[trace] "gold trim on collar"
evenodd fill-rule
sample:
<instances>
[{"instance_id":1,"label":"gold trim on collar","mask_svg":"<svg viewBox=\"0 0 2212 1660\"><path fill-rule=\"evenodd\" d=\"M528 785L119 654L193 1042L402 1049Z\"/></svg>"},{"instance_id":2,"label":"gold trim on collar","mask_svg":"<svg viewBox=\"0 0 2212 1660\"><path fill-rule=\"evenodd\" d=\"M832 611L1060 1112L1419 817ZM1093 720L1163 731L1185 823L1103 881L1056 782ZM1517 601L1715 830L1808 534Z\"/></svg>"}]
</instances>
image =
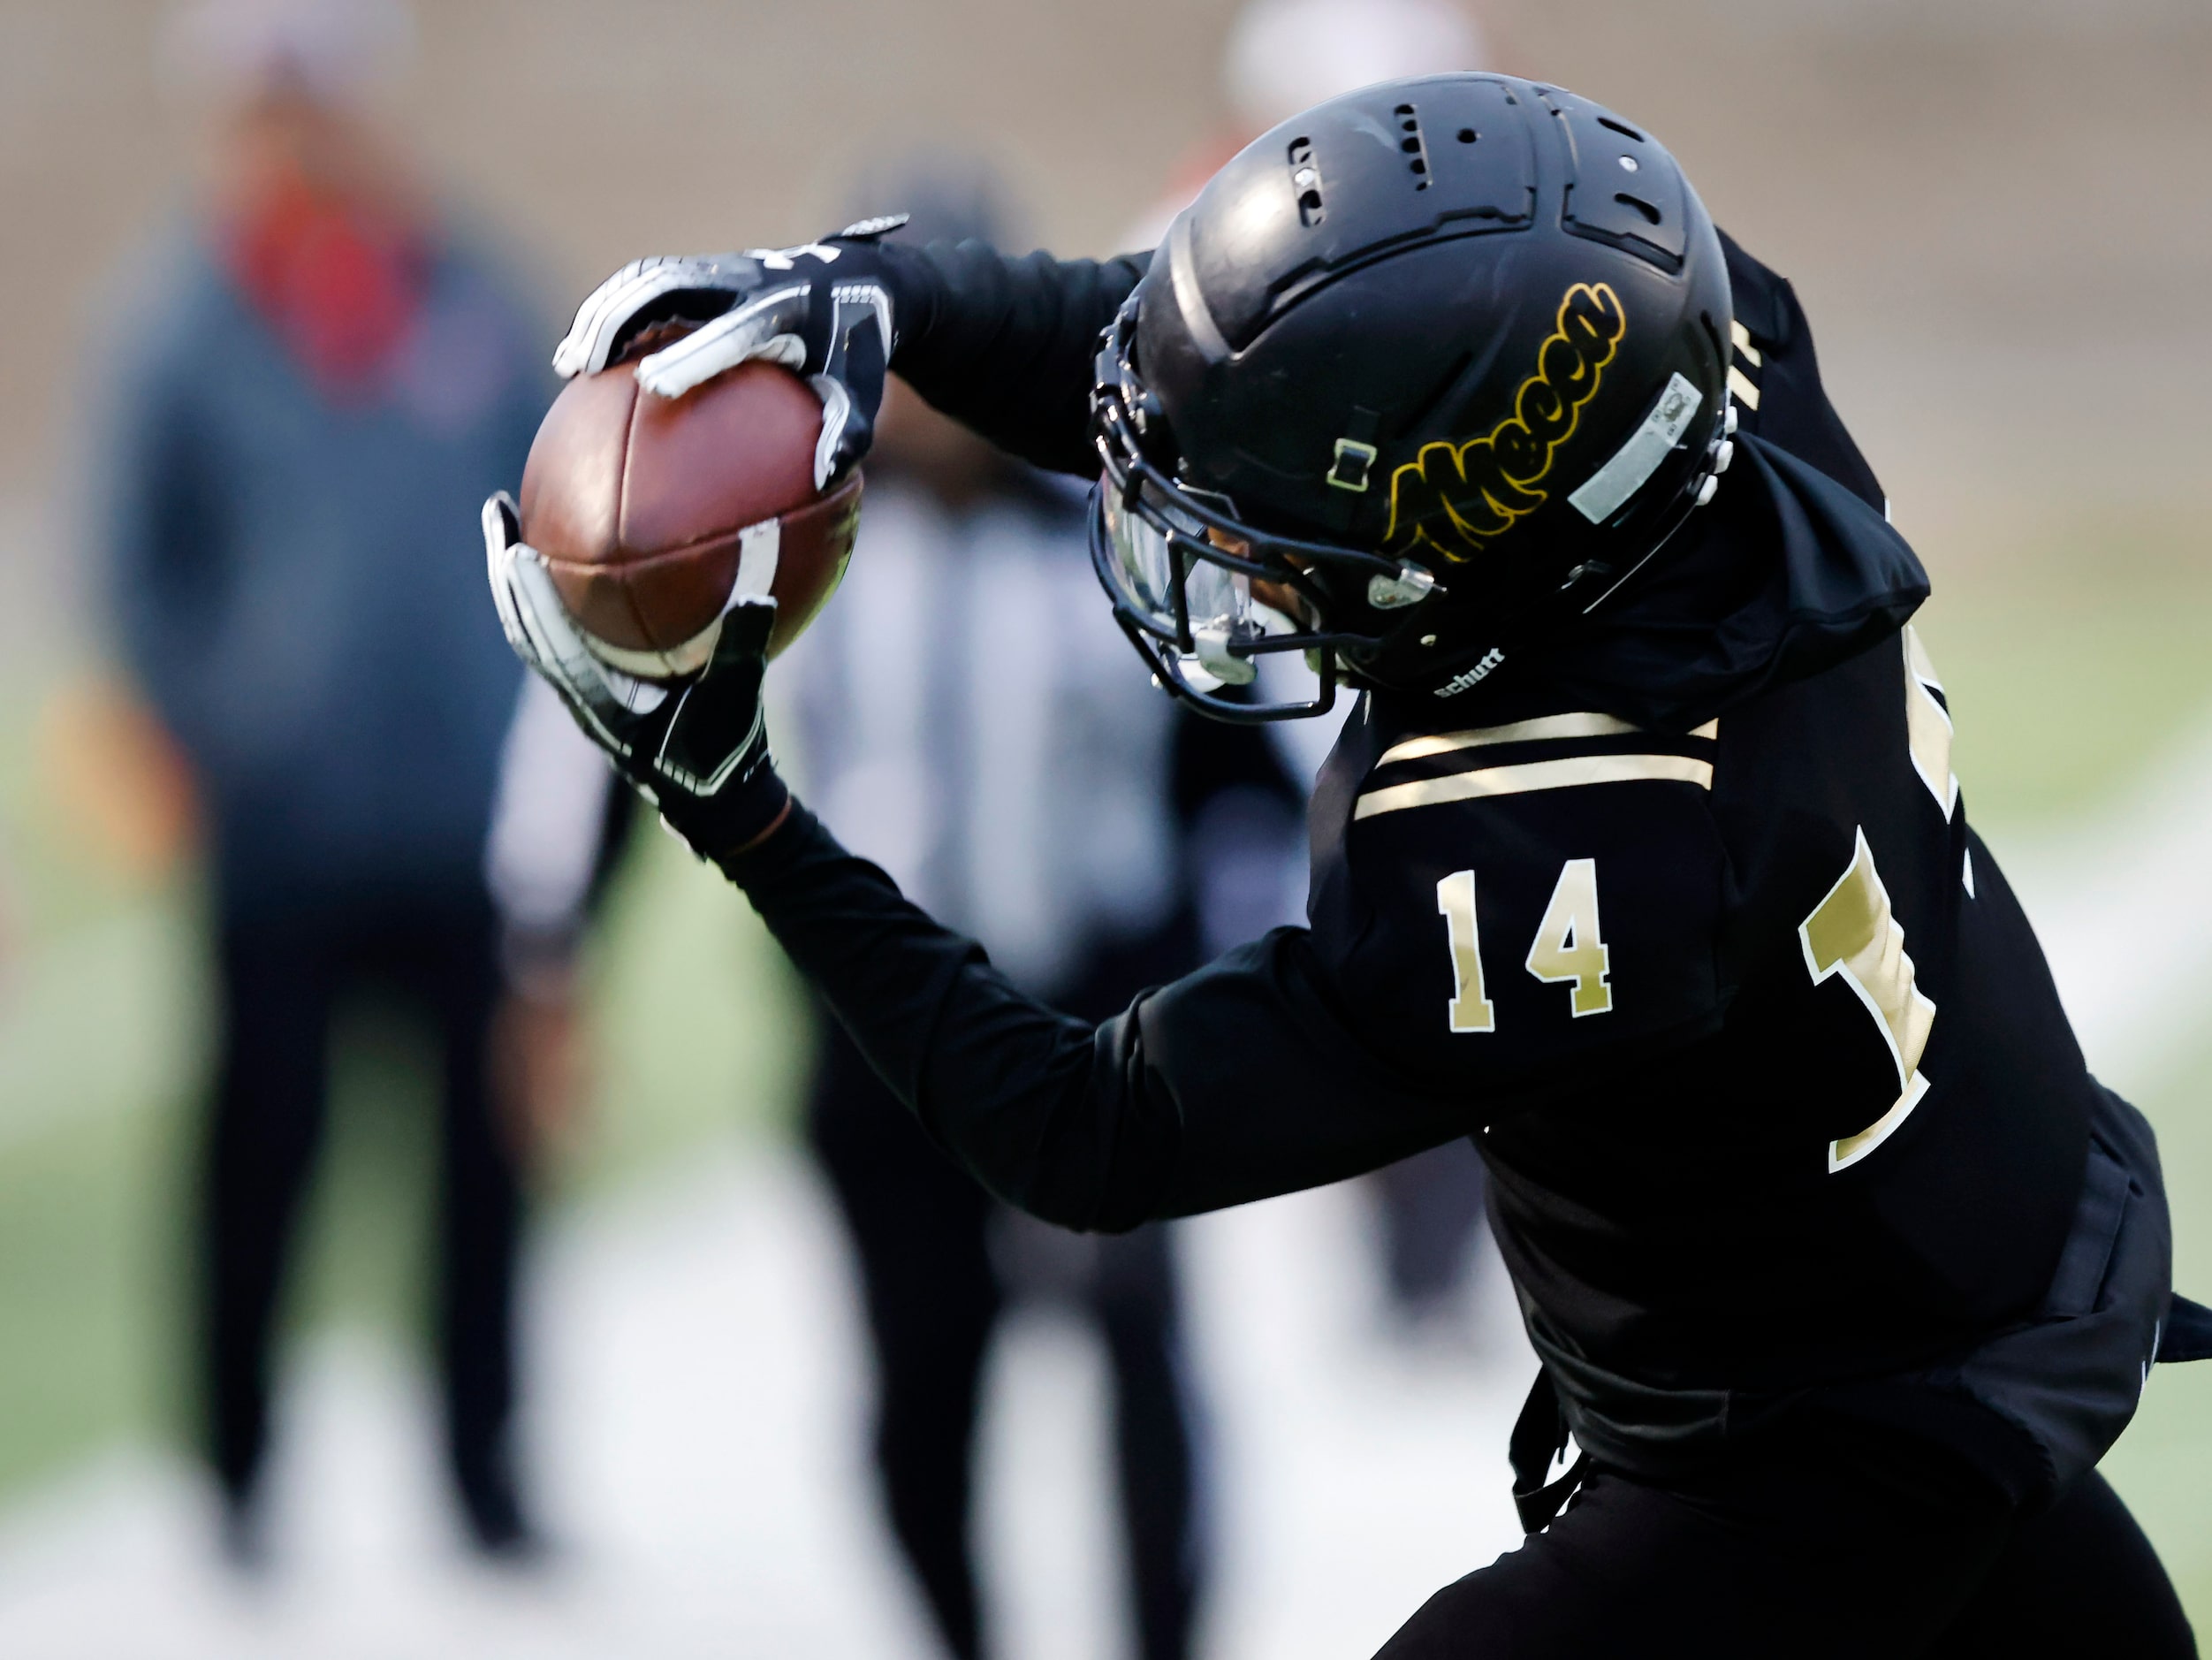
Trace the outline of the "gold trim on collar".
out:
<instances>
[{"instance_id":1,"label":"gold trim on collar","mask_svg":"<svg viewBox=\"0 0 2212 1660\"><path fill-rule=\"evenodd\" d=\"M1542 716L1495 727L1412 738L1401 742L1386 751L1376 765L1425 758L1469 749L1515 742L1617 735L1638 730L1618 718L1598 712L1577 712Z\"/></svg>"},{"instance_id":2,"label":"gold trim on collar","mask_svg":"<svg viewBox=\"0 0 2212 1660\"><path fill-rule=\"evenodd\" d=\"M1374 765L1380 766L1488 746L1532 742L1624 735L1642 730L1615 716L1591 712L1541 716L1495 727L1407 739L1389 748ZM1717 740L1717 718L1694 729L1688 736L1710 741Z\"/></svg>"},{"instance_id":3,"label":"gold trim on collar","mask_svg":"<svg viewBox=\"0 0 2212 1660\"><path fill-rule=\"evenodd\" d=\"M1359 797L1353 813L1354 821L1406 809L1486 797L1610 782L1645 781L1684 781L1711 790L1713 764L1677 755L1627 754L1582 756L1478 769L1373 790Z\"/></svg>"}]
</instances>

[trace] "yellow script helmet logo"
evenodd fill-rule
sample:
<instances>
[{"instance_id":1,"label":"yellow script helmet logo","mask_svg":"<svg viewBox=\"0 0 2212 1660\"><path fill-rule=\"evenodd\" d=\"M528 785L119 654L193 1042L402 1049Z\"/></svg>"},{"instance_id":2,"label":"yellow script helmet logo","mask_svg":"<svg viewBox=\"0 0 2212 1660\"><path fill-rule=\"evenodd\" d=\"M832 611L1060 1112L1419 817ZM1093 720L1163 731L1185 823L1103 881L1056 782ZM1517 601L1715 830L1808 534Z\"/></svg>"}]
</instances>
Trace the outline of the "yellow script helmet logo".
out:
<instances>
[{"instance_id":1,"label":"yellow script helmet logo","mask_svg":"<svg viewBox=\"0 0 2212 1660\"><path fill-rule=\"evenodd\" d=\"M1433 442L1393 473L1390 522L1384 544L1398 553L1424 546L1449 561L1463 562L1548 499L1539 486L1551 472L1558 449L1570 438L1628 330L1624 308L1609 284L1577 284L1568 290L1558 308L1554 331L1539 346L1536 369L1515 393L1514 412L1489 433L1456 445L1448 441Z\"/></svg>"}]
</instances>

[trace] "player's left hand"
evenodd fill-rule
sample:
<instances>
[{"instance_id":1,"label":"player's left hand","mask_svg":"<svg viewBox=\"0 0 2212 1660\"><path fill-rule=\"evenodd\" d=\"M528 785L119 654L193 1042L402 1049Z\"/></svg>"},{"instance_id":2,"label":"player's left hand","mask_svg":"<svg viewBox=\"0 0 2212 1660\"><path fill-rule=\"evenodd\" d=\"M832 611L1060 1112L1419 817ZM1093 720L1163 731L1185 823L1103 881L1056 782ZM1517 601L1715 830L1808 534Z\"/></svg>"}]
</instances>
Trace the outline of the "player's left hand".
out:
<instances>
[{"instance_id":1,"label":"player's left hand","mask_svg":"<svg viewBox=\"0 0 2212 1660\"><path fill-rule=\"evenodd\" d=\"M696 331L638 361L635 376L642 391L665 398L676 398L741 362L762 358L808 377L824 403L824 424L816 460L817 488L824 488L867 453L895 339L892 290L876 240L906 220L899 215L861 222L819 243L714 255L650 257L626 264L586 298L554 355L553 367L564 378L598 371L619 358L645 330L673 320L698 324Z\"/></svg>"},{"instance_id":2,"label":"player's left hand","mask_svg":"<svg viewBox=\"0 0 2212 1660\"><path fill-rule=\"evenodd\" d=\"M755 844L780 821L790 799L770 754L760 702L767 646L778 607L772 598L740 595L725 615L713 652L703 670L680 684L659 685L635 679L600 662L566 615L541 555L521 540L519 514L504 491L485 503L483 518L491 590L507 639L519 657L553 687L585 733L658 809L668 826L704 858L723 857Z\"/></svg>"}]
</instances>

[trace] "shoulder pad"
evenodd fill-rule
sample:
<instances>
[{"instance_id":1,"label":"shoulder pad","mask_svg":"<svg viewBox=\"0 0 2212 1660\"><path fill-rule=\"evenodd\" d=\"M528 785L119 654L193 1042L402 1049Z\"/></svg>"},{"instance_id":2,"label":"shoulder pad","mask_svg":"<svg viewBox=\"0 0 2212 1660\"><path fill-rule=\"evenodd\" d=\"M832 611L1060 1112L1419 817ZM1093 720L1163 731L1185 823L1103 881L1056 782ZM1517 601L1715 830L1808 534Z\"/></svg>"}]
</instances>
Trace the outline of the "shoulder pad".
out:
<instances>
[{"instance_id":1,"label":"shoulder pad","mask_svg":"<svg viewBox=\"0 0 2212 1660\"><path fill-rule=\"evenodd\" d=\"M1315 870L1315 944L1367 1037L1429 1081L1503 1093L1571 1085L1583 1067L1709 1031L1722 1013L1721 940L1728 886L1727 861L1708 805L1718 746L1714 724L1682 736L1644 731L1607 713L1565 712L1476 730L1406 736L1383 745L1347 802L1337 857Z\"/></svg>"}]
</instances>

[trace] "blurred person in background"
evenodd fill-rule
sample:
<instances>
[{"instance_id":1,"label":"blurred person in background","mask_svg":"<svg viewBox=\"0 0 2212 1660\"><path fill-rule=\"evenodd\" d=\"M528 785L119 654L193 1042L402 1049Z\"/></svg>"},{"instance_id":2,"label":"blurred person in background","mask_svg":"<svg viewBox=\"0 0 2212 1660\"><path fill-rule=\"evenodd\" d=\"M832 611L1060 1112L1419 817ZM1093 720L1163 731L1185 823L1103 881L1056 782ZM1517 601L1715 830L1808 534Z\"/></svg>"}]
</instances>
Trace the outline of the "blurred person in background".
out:
<instances>
[{"instance_id":1,"label":"blurred person in background","mask_svg":"<svg viewBox=\"0 0 2212 1660\"><path fill-rule=\"evenodd\" d=\"M443 1073L436 1343L443 1375L446 1455L471 1541L488 1557L525 1556L536 1540L513 1465L513 1290L530 1113L551 1099L521 1087L549 1069L498 1054L498 1032L551 1043L564 1025L555 979L541 973L526 1003L511 1001L484 868L495 784L519 680L481 594L475 505L488 486L516 480L548 393L527 308L498 267L452 234L369 111L375 92L405 60L411 21L396 0L203 0L172 14L168 43L210 113L213 168L197 211L136 269L142 296L108 377L93 474L115 627L126 665L183 759L206 839L220 1032L198 1208L197 1302L204 1435L224 1504L224 1549L246 1566L266 1552L259 1499L270 1415L272 1329L325 1115L332 1004L363 985L400 994L436 1032Z\"/></svg>"},{"instance_id":2,"label":"blurred person in background","mask_svg":"<svg viewBox=\"0 0 2212 1660\"><path fill-rule=\"evenodd\" d=\"M877 424L863 529L838 598L779 664L804 777L853 843L986 942L995 963L1060 1009L1092 1019L1271 925L1297 902L1304 793L1263 735L1202 720L1129 675L1120 633L1098 613L1083 540L1083 491L1002 453L894 382ZM1114 1437L1132 1628L1142 1660L1189 1655L1205 1578L1203 1413L1186 1346L1176 1255L1164 1225L1113 1237L1071 1234L1000 1204L924 1133L825 1009L806 1106L806 1135L849 1230L876 1374L873 1447L887 1520L950 1655L972 1660L991 1651L972 1542L974 1463L984 1359L1002 1313L1025 1299L1072 1308L1098 1328L1113 1382ZM559 960L575 936L611 843L603 828L630 800L545 684L533 682L518 712L494 834L493 884L523 958ZM908 212L902 241L995 240L1006 233L1003 186L977 161L941 155L872 183L866 194Z\"/></svg>"},{"instance_id":3,"label":"blurred person in background","mask_svg":"<svg viewBox=\"0 0 2212 1660\"><path fill-rule=\"evenodd\" d=\"M1193 200L1213 173L1253 139L1304 110L1356 87L1418 74L1500 67L1502 56L1493 49L1494 31L1478 17L1471 0L1248 0L1237 11L1224 43L1220 71L1220 114L1172 168L1160 194L1125 234L1124 245L1134 249L1157 247L1175 214Z\"/></svg>"},{"instance_id":4,"label":"blurred person in background","mask_svg":"<svg viewBox=\"0 0 2212 1660\"><path fill-rule=\"evenodd\" d=\"M1174 165L1164 191L1127 231L1123 247L1156 247L1173 220L1219 168L1252 140L1291 116L1359 86L1421 74L1499 68L1493 30L1463 0L1248 0L1235 16L1224 47L1220 74L1224 117ZM1471 1146L1455 1141L1361 1177L1377 1236L1386 1317L1394 1336L1448 1352L1472 1340L1465 1293L1486 1240L1484 1172ZM1266 730L1288 774L1303 791L1317 774L1351 707L1347 698L1331 718L1276 724ZM1291 884L1288 906L1267 923L1298 924L1304 918L1303 880ZM1280 681L1300 672L1281 657L1263 665L1262 682ZM1287 838L1285 857L1296 865L1305 857L1302 819ZM1267 685L1269 696L1297 696L1283 686Z\"/></svg>"},{"instance_id":5,"label":"blurred person in background","mask_svg":"<svg viewBox=\"0 0 2212 1660\"><path fill-rule=\"evenodd\" d=\"M1017 981L1067 1011L1096 1019L1275 919L1296 869L1281 850L1298 834L1300 795L1259 735L1192 718L1126 672L1124 643L1093 603L1079 491L1011 459L894 385L870 459L868 505L852 567L837 600L781 664L805 773L827 816L901 882L973 933ZM1009 1300L1048 1298L1096 1323L1112 1375L1115 1446L1134 1633L1144 1660L1187 1656L1205 1573L1202 1450L1172 1235L1159 1225L1116 1237L1068 1234L999 1204L924 1133L833 1020L824 1018L808 1109L808 1137L836 1196L855 1252L878 1380L874 1451L888 1519L952 1654L966 1660L990 1651L971 1545L971 1477L983 1365L992 1334ZM1004 240L1001 189L979 164L941 158L877 182L866 196L910 211L901 240Z\"/></svg>"}]
</instances>

